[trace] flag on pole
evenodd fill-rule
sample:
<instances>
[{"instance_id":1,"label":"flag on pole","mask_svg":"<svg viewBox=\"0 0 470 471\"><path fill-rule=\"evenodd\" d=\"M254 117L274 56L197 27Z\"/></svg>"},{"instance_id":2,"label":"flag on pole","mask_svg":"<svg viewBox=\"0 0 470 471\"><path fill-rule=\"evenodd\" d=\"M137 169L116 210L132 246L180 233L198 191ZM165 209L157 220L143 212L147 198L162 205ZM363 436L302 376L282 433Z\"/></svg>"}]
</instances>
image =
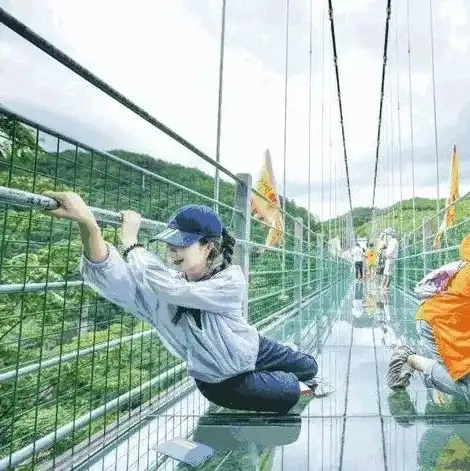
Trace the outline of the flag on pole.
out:
<instances>
[{"instance_id":1,"label":"flag on pole","mask_svg":"<svg viewBox=\"0 0 470 471\"><path fill-rule=\"evenodd\" d=\"M450 175L449 194L446 203L446 208L443 221L435 237L433 244L433 249L436 249L440 247L440 243L442 236L448 228L455 224L455 206L451 205L459 198L459 178L458 157L456 149L456 144L453 147L453 152L451 158L451 168Z\"/></svg>"},{"instance_id":2,"label":"flag on pole","mask_svg":"<svg viewBox=\"0 0 470 471\"><path fill-rule=\"evenodd\" d=\"M266 149L265 156L260 175L255 187L256 191L265 197L263 198L254 193L251 199L251 212L255 217L266 224L270 228L265 245L273 247L281 242L284 234L283 220L279 195L276 190L276 184L273 172L270 152Z\"/></svg>"}]
</instances>

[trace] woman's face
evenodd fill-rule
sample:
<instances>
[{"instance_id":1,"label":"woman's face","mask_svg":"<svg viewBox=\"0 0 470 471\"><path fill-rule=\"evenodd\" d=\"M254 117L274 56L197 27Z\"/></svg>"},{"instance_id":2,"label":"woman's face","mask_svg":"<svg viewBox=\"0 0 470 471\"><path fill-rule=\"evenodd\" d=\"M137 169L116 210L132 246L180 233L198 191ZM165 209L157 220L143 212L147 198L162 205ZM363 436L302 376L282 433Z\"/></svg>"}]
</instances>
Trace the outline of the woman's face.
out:
<instances>
[{"instance_id":1,"label":"woman's face","mask_svg":"<svg viewBox=\"0 0 470 471\"><path fill-rule=\"evenodd\" d=\"M188 247L179 247L168 244L167 246L168 250L168 255L171 262L178 271L185 273L188 279L194 281L198 279L206 273L207 261L211 248L211 244L204 244L196 243Z\"/></svg>"}]
</instances>

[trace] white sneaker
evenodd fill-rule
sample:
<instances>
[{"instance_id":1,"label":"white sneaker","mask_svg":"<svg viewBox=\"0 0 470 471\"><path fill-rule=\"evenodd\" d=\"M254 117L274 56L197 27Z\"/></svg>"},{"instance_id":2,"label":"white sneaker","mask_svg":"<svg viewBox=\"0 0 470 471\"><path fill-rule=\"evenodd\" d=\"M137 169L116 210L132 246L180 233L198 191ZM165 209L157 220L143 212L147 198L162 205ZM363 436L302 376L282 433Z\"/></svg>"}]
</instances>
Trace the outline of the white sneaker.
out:
<instances>
[{"instance_id":1,"label":"white sneaker","mask_svg":"<svg viewBox=\"0 0 470 471\"><path fill-rule=\"evenodd\" d=\"M320 377L315 377L305 382L306 385L312 390L313 394L317 397L323 397L329 395L335 391L334 386L329 381L324 378Z\"/></svg>"}]
</instances>

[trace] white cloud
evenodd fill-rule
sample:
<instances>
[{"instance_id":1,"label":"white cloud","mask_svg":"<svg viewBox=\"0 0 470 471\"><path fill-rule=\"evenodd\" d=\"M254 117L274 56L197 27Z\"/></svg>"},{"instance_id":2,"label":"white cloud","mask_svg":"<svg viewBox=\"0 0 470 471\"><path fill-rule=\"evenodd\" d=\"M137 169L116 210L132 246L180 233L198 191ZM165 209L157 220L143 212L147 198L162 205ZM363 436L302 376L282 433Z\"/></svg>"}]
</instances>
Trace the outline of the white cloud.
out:
<instances>
[{"instance_id":1,"label":"white cloud","mask_svg":"<svg viewBox=\"0 0 470 471\"><path fill-rule=\"evenodd\" d=\"M208 0L190 7L184 0L161 1L83 0L80 4L58 0L46 0L40 3L11 2L0 0L2 6L164 123L211 156L215 158L219 56L219 36L207 24L220 24L220 2ZM271 150L276 178L281 194L283 178L284 87L283 58L284 29L252 24L251 9L259 8L268 23L271 3L262 6L239 2L229 7L225 59L221 154L222 164L234 172L250 172L256 177L266 147ZM66 128L78 140L92 139L86 129L94 128L105 137L97 144L144 152L212 172L211 167L158 131L10 32L0 28L0 87L4 103L14 105L29 103L53 112L46 125L64 130L68 121L57 116L73 118L78 122L76 129ZM382 13L378 21L385 21L385 8L377 9L377 0L336 0L335 17L344 116L354 204L363 206L371 204L383 44L383 29L369 37L367 47L355 46L356 36L345 37L342 31L364 36L364 31L348 29L353 14L366 16L372 8ZM312 170L311 175L312 187L320 188L323 175L325 194L317 190L311 194L312 211L329 217L330 135L331 130L332 175L344 182L344 166L328 16L319 2L313 2L314 36L312 90ZM293 23L289 53L293 65L288 81L287 136L287 197L290 187L308 182L308 97L309 23ZM447 0L438 8L434 25L436 38L453 48L455 54L438 65L443 68L451 58L466 51L469 39L465 27L469 8L463 1ZM412 71L415 146L433 144L433 129L430 69ZM407 155L410 135L406 38L400 38L401 135L406 173L410 173ZM394 150L398 150L394 57L391 62L392 112L387 108L386 122L394 121ZM453 113L443 113L446 103L440 104L439 126L455 123L455 116L468 100L452 98ZM348 209L347 193L343 183L331 211L331 216ZM449 73L440 73L438 99L445 92ZM415 36L413 49L428 42L430 37ZM300 194L295 197L299 204L307 206L308 194ZM381 188L377 200L379 205L389 203ZM308 12L309 0L295 5ZM416 188L416 194L424 195L432 189ZM322 70L322 47L325 51L325 70ZM450 21L449 34L440 26ZM243 37L249 21L251 36ZM394 33L392 29L390 48L394 51ZM422 19L414 15L412 28ZM250 38L262 48L250 47ZM406 185L404 197L410 193ZM273 53L278 63L273 65ZM200 6L204 13L195 11ZM462 68L460 77L466 76Z\"/></svg>"},{"instance_id":2,"label":"white cloud","mask_svg":"<svg viewBox=\"0 0 470 471\"><path fill-rule=\"evenodd\" d=\"M467 28L468 20L468 7L465 7L463 0L443 0L439 6L439 15L441 19L447 22L448 28L447 38L450 46L456 51L462 55L465 55L468 49L470 42L470 35Z\"/></svg>"}]
</instances>

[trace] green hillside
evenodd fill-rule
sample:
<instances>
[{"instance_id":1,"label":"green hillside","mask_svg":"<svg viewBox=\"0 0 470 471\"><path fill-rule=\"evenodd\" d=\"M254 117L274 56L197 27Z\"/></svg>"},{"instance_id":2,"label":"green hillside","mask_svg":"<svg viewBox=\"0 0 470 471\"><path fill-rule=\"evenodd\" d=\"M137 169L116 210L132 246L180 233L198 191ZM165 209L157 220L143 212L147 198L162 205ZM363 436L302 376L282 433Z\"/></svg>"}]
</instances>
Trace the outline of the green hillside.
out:
<instances>
[{"instance_id":1,"label":"green hillside","mask_svg":"<svg viewBox=\"0 0 470 471\"><path fill-rule=\"evenodd\" d=\"M375 219L375 227L376 231L389 227L393 227L397 230L398 234L408 234L412 232L415 227L418 232L421 231L422 221L425 220L428 225L430 230L436 231L442 222L442 211L436 218L436 199L420 198L415 198L414 211L413 210L413 201L410 199L399 202L387 208L376 210ZM360 216L368 211L368 218L356 217L353 212L354 227L356 234L360 237L366 237L370 236L372 229L372 208L360 208L362 211ZM470 200L465 198L455 206L457 222L467 217L470 211ZM445 207L445 199L441 199L439 206L441 209Z\"/></svg>"}]
</instances>

